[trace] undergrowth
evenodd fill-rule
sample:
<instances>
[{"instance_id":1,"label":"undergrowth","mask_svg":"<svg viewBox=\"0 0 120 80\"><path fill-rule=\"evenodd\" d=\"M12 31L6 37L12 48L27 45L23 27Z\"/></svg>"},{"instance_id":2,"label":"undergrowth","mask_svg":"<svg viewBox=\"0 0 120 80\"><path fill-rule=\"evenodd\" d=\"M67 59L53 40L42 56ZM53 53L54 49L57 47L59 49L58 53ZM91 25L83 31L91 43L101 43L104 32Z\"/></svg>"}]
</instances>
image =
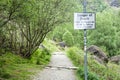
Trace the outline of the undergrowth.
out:
<instances>
[{"instance_id":1,"label":"undergrowth","mask_svg":"<svg viewBox=\"0 0 120 80\"><path fill-rule=\"evenodd\" d=\"M50 53L46 51L48 50L42 49L38 49L31 57L31 59L25 59L18 55L13 54L9 52L6 53L0 56L0 80L30 80L32 74L33 76L38 70L42 69L42 67L46 65L46 63L47 65L50 59Z\"/></svg>"},{"instance_id":2,"label":"undergrowth","mask_svg":"<svg viewBox=\"0 0 120 80\"><path fill-rule=\"evenodd\" d=\"M92 58L91 59L91 55L88 54L88 80L120 80L120 75L119 77L120 73L120 65L118 65L110 63L107 64L107 67L102 64L99 63ZM84 52L76 47L72 47L67 49L67 53L68 57L73 61L73 63L78 67L80 68L76 71L78 72L76 73L79 80L84 80L84 54L83 56Z\"/></svg>"},{"instance_id":3,"label":"undergrowth","mask_svg":"<svg viewBox=\"0 0 120 80\"><path fill-rule=\"evenodd\" d=\"M55 51L59 51L59 47L57 45L56 47L56 42L53 41L47 38L46 37L44 41L43 42L43 43L45 47L46 49L47 47L47 50L51 53Z\"/></svg>"},{"instance_id":4,"label":"undergrowth","mask_svg":"<svg viewBox=\"0 0 120 80\"><path fill-rule=\"evenodd\" d=\"M18 55L13 54L9 52L7 52L4 54L0 55L0 80L31 80L31 76L35 76L33 75L40 70L49 63L51 57L51 53L56 50L58 50L58 49L53 41L47 39L46 38L42 44L44 45L44 48L40 48L35 51L31 56L29 59L26 59Z\"/></svg>"},{"instance_id":5,"label":"undergrowth","mask_svg":"<svg viewBox=\"0 0 120 80\"><path fill-rule=\"evenodd\" d=\"M36 51L31 57L30 62L34 64L43 65L49 64L47 63L51 60L50 59L51 54L46 50L48 49L40 49L36 50Z\"/></svg>"}]
</instances>

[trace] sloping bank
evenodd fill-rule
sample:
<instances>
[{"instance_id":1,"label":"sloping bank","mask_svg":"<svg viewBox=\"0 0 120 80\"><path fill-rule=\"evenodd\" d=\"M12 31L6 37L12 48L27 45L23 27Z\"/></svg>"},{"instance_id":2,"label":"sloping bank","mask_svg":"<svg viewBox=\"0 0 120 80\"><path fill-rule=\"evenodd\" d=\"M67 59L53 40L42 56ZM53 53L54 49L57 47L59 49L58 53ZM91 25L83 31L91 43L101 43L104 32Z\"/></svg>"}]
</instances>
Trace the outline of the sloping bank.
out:
<instances>
[{"instance_id":1,"label":"sloping bank","mask_svg":"<svg viewBox=\"0 0 120 80\"><path fill-rule=\"evenodd\" d=\"M119 70L120 72L120 65L113 64L109 62L107 65L109 67L106 67L103 65L94 60L91 56L91 55L88 54L88 80L120 80L120 76L118 75L120 75ZM76 47L70 47L72 48L68 48L66 51L68 56L73 62L78 68L79 66L79 69L78 69L76 74L78 78L78 80L84 80L84 52L80 49L79 49Z\"/></svg>"},{"instance_id":2,"label":"sloping bank","mask_svg":"<svg viewBox=\"0 0 120 80\"><path fill-rule=\"evenodd\" d=\"M50 40L45 39L43 43L44 47L45 48L40 48L34 53L33 54L30 59L26 59L21 57L21 56L13 54L9 52L7 52L4 54L0 55L0 80L30 80L31 76L33 76L35 74L45 66L49 63L51 56L50 52L51 54L53 50L57 50L57 48L54 43L55 42L53 42Z\"/></svg>"},{"instance_id":3,"label":"sloping bank","mask_svg":"<svg viewBox=\"0 0 120 80\"><path fill-rule=\"evenodd\" d=\"M31 57L30 59L25 59L18 55L13 54L9 52L6 53L1 55L0 58L0 80L30 80L30 76L35 74L38 70L42 69L42 67L46 65L46 63L47 65L50 59L50 55L51 56L49 52L48 54L48 51L44 49L38 49Z\"/></svg>"}]
</instances>

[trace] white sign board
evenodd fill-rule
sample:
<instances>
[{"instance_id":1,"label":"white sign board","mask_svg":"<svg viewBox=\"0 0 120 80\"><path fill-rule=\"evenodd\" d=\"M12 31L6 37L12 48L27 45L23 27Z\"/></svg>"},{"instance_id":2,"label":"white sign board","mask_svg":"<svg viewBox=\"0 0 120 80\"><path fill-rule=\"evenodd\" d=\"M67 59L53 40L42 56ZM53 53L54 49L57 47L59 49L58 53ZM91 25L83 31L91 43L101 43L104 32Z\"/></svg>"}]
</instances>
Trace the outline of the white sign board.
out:
<instances>
[{"instance_id":1,"label":"white sign board","mask_svg":"<svg viewBox=\"0 0 120 80\"><path fill-rule=\"evenodd\" d=\"M95 27L95 14L93 13L74 13L74 29L94 29Z\"/></svg>"}]
</instances>

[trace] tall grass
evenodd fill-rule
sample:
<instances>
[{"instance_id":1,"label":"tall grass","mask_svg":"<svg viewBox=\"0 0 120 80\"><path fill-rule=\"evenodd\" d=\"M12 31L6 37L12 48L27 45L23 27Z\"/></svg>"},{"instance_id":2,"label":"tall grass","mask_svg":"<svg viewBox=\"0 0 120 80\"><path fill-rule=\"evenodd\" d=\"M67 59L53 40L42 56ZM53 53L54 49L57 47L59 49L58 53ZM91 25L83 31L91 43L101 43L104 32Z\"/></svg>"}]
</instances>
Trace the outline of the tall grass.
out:
<instances>
[{"instance_id":1,"label":"tall grass","mask_svg":"<svg viewBox=\"0 0 120 80\"><path fill-rule=\"evenodd\" d=\"M42 69L43 66L40 65L45 65L49 62L50 58L50 53L45 50L41 49L39 49L34 53L33 54L30 59L25 59L18 55L13 54L9 52L6 52L8 53L2 55L1 57L0 55L0 80L30 80L31 76L39 70Z\"/></svg>"},{"instance_id":2,"label":"tall grass","mask_svg":"<svg viewBox=\"0 0 120 80\"><path fill-rule=\"evenodd\" d=\"M30 62L34 64L42 65L46 65L50 60L50 58L51 54L45 49L40 49L36 50L36 51L31 57Z\"/></svg>"},{"instance_id":3,"label":"tall grass","mask_svg":"<svg viewBox=\"0 0 120 80\"><path fill-rule=\"evenodd\" d=\"M119 77L120 73L120 65L118 65L110 63L107 64L107 67L106 67L102 64L99 63L92 58L91 59L91 55L88 54L88 80L120 80L120 75ZM79 49L76 47L70 47L72 48L68 48L67 53L67 54L73 62L75 65L79 67L79 69L78 69L76 74L77 74L79 80L84 80L84 58L83 51Z\"/></svg>"}]
</instances>

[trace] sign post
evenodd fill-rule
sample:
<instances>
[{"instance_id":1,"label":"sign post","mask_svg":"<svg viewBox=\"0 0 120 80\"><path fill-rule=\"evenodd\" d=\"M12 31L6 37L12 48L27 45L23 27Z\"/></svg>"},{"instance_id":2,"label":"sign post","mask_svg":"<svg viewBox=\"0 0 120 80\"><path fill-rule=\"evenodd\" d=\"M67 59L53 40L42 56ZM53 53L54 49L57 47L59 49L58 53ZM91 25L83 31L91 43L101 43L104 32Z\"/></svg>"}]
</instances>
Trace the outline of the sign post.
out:
<instances>
[{"instance_id":1,"label":"sign post","mask_svg":"<svg viewBox=\"0 0 120 80\"><path fill-rule=\"evenodd\" d=\"M87 50L86 52L87 46L87 32L85 28L84 31L84 70L85 80L87 80L88 75L86 74L88 74L87 63ZM87 5L86 0L84 0L83 9L84 14L86 11L86 7Z\"/></svg>"},{"instance_id":2,"label":"sign post","mask_svg":"<svg viewBox=\"0 0 120 80\"><path fill-rule=\"evenodd\" d=\"M85 80L89 79L88 78L88 74L87 63L87 50L86 52L87 46L87 29L94 29L95 27L95 14L93 13L87 13L86 11L86 7L87 3L86 0L84 0L83 7L83 13L74 13L74 29L83 29L84 31L84 70Z\"/></svg>"},{"instance_id":3,"label":"sign post","mask_svg":"<svg viewBox=\"0 0 120 80\"><path fill-rule=\"evenodd\" d=\"M74 29L94 29L95 27L95 14L91 13L74 13Z\"/></svg>"}]
</instances>

